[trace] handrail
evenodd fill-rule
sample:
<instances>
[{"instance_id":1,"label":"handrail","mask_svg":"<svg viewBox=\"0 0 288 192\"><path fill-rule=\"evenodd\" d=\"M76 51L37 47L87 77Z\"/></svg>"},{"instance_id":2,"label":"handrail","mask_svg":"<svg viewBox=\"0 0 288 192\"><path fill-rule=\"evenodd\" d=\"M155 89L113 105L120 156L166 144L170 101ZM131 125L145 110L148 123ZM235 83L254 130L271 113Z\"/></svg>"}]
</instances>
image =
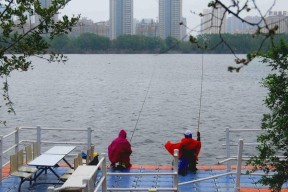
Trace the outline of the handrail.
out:
<instances>
[{"instance_id":1,"label":"handrail","mask_svg":"<svg viewBox=\"0 0 288 192\"><path fill-rule=\"evenodd\" d=\"M179 173L175 172L171 172L167 173L169 172L165 173L156 172L152 173L153 172L149 173L114 173L111 172L107 173L107 175L116 176L137 176L142 175L140 176L144 175L142 176L157 175L175 175Z\"/></svg>"},{"instance_id":2,"label":"handrail","mask_svg":"<svg viewBox=\"0 0 288 192\"><path fill-rule=\"evenodd\" d=\"M65 189L85 189L85 191L90 190L88 191L90 192L91 190L92 189L89 189L89 181L96 173L99 168L105 164L105 168L106 166L105 155L104 153L100 154L103 156L99 161L95 168L96 171L87 176L84 180L83 178L83 185L81 186L76 187L74 186L64 186L66 187L61 186L57 188L56 188L53 186L49 186L48 188L48 192L54 192L59 191ZM95 192L102 186L105 181L106 183L106 175L103 175L103 173L100 179L100 182L94 187L96 188L92 190ZM106 190L102 191L105 192L106 192ZM104 172L105 174L105 171Z\"/></svg>"},{"instance_id":3,"label":"handrail","mask_svg":"<svg viewBox=\"0 0 288 192\"><path fill-rule=\"evenodd\" d=\"M147 191L151 188L107 188L106 179L108 174L109 175L124 175L128 176L133 175L140 175L144 176L151 175L173 175L174 177L178 177L178 171L177 173L178 167L175 172L167 173L106 173L106 160L105 154L101 154L102 156L95 168L95 170L98 170L98 168L102 167L102 175L99 180L99 181L92 192L97 192L102 186L102 192L113 191L132 191L130 190L137 191L141 191L145 190ZM178 183L171 188L157 188L157 191L169 191L173 190L174 191L178 191ZM64 187L54 188L54 186L50 186L49 188L48 186L48 192L52 192L59 191L63 189L67 189L70 187L68 186ZM89 186L89 180L95 173L95 172L88 176L89 179L85 183L85 185L81 186L77 189L81 188L87 190ZM177 158L178 160L178 150L174 150L177 151L174 156L175 160Z\"/></svg>"},{"instance_id":4,"label":"handrail","mask_svg":"<svg viewBox=\"0 0 288 192\"><path fill-rule=\"evenodd\" d=\"M228 127L227 126L225 130L226 134L226 139L225 137L226 143L224 144L222 144L222 146L226 146L226 159L222 160L224 161L219 161L218 164L224 163L224 162L228 163L226 165L228 171L232 170L231 169L231 162L229 161L234 160L234 159L235 158L231 157L230 151L231 151L230 147L233 146L238 146L238 144L231 144L230 141L230 133L235 132L241 132L245 131L246 132L251 131L255 132L256 131L265 131L261 129L231 129ZM252 145L254 146L260 144L258 143L250 143L248 142L243 144L246 146L249 145L249 146Z\"/></svg>"},{"instance_id":5,"label":"handrail","mask_svg":"<svg viewBox=\"0 0 288 192\"><path fill-rule=\"evenodd\" d=\"M95 188L94 192L97 192L99 190L106 178L104 175L103 178L102 176L98 184Z\"/></svg>"},{"instance_id":6,"label":"handrail","mask_svg":"<svg viewBox=\"0 0 288 192\"><path fill-rule=\"evenodd\" d=\"M69 144L84 145L91 146L92 141L91 143L92 134L90 134L94 131L90 128L86 129L78 129L58 128L43 128L39 126L33 127L25 127L21 126L23 127L18 127L13 131L5 135L0 135L0 179L1 181L3 177L2 172L3 167L9 163L9 159L7 163L3 161L6 154L10 151L14 149L16 153L18 151L21 144L29 142L29 143L36 142L39 144L39 154L41 151L41 143L44 144ZM87 141L85 142L64 142L58 141L60 142L46 141L41 139L42 137L43 131L48 131L46 130L50 130L54 131L59 130L66 131L70 131L74 132L75 131L79 132L80 131L87 132ZM33 140L20 140L19 132L21 131L25 131L26 130L35 130L37 133L36 138ZM3 146L4 140L12 136L15 136L13 145L8 146L4 151Z\"/></svg>"},{"instance_id":7,"label":"handrail","mask_svg":"<svg viewBox=\"0 0 288 192\"><path fill-rule=\"evenodd\" d=\"M169 173L161 173L157 172L151 173L113 173L115 172L106 173L106 167L105 154L102 154L103 157L99 160L99 162L96 167L96 171L98 168L102 167L102 175L97 183L93 192L97 192L100 188L102 185L102 192L113 191L148 191L152 189L150 188L107 188L106 180L107 176L129 176L134 175L139 176L139 175L143 176L154 175L173 175L176 181L177 181L172 188L152 188L156 191L178 191L178 187L181 186L189 184L217 178L229 175L236 175L236 180L234 188L235 192L239 191L240 185L240 178L243 174L241 171L242 162L243 146L243 140L239 139L238 151L237 162L237 166L236 171L232 171L204 178L178 183L178 163L175 163L174 164L174 171ZM174 152L174 161L176 161L177 162L178 158L178 149L177 152ZM60 188L56 188L55 191L59 189L65 189L61 187ZM258 174L259 175L268 175L266 174ZM86 186L85 184L85 190L88 184L88 182ZM252 174L250 175L258 175L256 174ZM51 189L51 187L48 188ZM53 191L48 191L51 192Z\"/></svg>"},{"instance_id":8,"label":"handrail","mask_svg":"<svg viewBox=\"0 0 288 192\"><path fill-rule=\"evenodd\" d=\"M228 128L229 130L229 132L237 132L250 131L265 131L261 129L232 129Z\"/></svg>"},{"instance_id":9,"label":"handrail","mask_svg":"<svg viewBox=\"0 0 288 192\"><path fill-rule=\"evenodd\" d=\"M86 129L81 129L77 128L79 129L64 128L41 128L41 130L51 130L55 131L53 130L67 131L71 132L75 131L79 132L80 131L86 132L88 130ZM25 130L32 130L30 129L34 130L38 130L37 129L36 127L32 128L34 127L21 127L18 129Z\"/></svg>"},{"instance_id":10,"label":"handrail","mask_svg":"<svg viewBox=\"0 0 288 192\"><path fill-rule=\"evenodd\" d=\"M100 180L95 187L95 188L94 192L97 192L100 188L102 185L102 192L113 191L141 191L145 190L147 191L152 188L107 188L106 179L108 174L109 175L113 176L114 175L128 176L135 175L139 176L139 175L143 176L156 175L172 175L174 178L174 184L172 188L157 188L157 191L169 191L173 190L174 191L178 191L178 154L179 152L177 148L175 151L174 149L174 171L169 173L161 173L157 172L151 173L109 173L106 172L106 167L105 154L102 154L103 157L101 159L97 165L99 168L102 164L102 175L100 179Z\"/></svg>"},{"instance_id":11,"label":"handrail","mask_svg":"<svg viewBox=\"0 0 288 192\"><path fill-rule=\"evenodd\" d=\"M179 186L189 184L198 182L206 180L213 179L224 176L232 174L236 174L236 180L234 190L235 188L235 192L240 188L240 182L241 170L242 162L243 144L243 139L239 139L238 152L237 164L236 173L231 171L226 173L221 174L208 177L195 180L184 182L178 184Z\"/></svg>"},{"instance_id":12,"label":"handrail","mask_svg":"<svg viewBox=\"0 0 288 192\"><path fill-rule=\"evenodd\" d=\"M220 174L204 178L193 180L185 182L179 183L178 185L180 186L188 184L195 183L207 180L218 178L224 176L235 174L235 172L228 172L226 173Z\"/></svg>"},{"instance_id":13,"label":"handrail","mask_svg":"<svg viewBox=\"0 0 288 192\"><path fill-rule=\"evenodd\" d=\"M108 191L147 191L151 189L152 188L107 188ZM174 191L178 191L178 189L176 188L154 188L158 191L169 191L173 190Z\"/></svg>"},{"instance_id":14,"label":"handrail","mask_svg":"<svg viewBox=\"0 0 288 192\"><path fill-rule=\"evenodd\" d=\"M18 130L14 131L4 136L3 135L3 139L4 139L16 133L17 131Z\"/></svg>"},{"instance_id":15,"label":"handrail","mask_svg":"<svg viewBox=\"0 0 288 192\"><path fill-rule=\"evenodd\" d=\"M146 176L151 175L172 175L174 179L174 184L172 188L157 188L158 191L165 190L172 190L177 191L179 186L184 185L191 183L201 182L202 181L216 178L232 174L236 174L236 178L235 189L238 189L240 186L241 166L242 160L243 142L240 138L238 146L238 155L227 158L228 159L222 162L230 162L230 160L238 159L236 172L230 172L196 180L184 182L182 183L178 183L178 150L174 152L174 164L173 171L168 173L159 172L153 173L107 173L106 168L106 161L105 154L102 154L103 156L97 165L97 170L101 165L102 176L100 177L94 192L98 191L102 186L102 192L107 192L107 190L112 191L126 191L131 189L129 188L107 188L107 175L119 175L123 176L140 175ZM0 169L0 179L2 179L3 154L6 153L14 148L16 149L20 144L25 142L29 142L29 140L19 140L19 131L24 130L30 130L32 129L37 131L37 137L35 141L42 143L60 143L58 142L53 142L45 141L41 140L42 132L40 131L47 130L61 130L61 128L49 129L51 128L42 128L38 125L36 128L28 127L24 127L16 128L16 130L9 134L4 136L0 136L0 161L1 165ZM15 135L15 141L17 141L13 146L3 152L3 139ZM137 191L144 190L148 190L151 188L134 188L130 190ZM88 128L88 135L93 131ZM228 141L226 146L230 147L230 143ZM227 130L226 134L229 133L229 129ZM61 142L66 144L69 142ZM69 131L66 128L65 131ZM88 144L89 142L89 136L88 138ZM79 142L73 142L76 144ZM246 130L245 128L241 130ZM241 131L240 130L235 131ZM256 129L259 130L261 129ZM90 136L91 137L91 133Z\"/></svg>"},{"instance_id":16,"label":"handrail","mask_svg":"<svg viewBox=\"0 0 288 192\"><path fill-rule=\"evenodd\" d=\"M252 143L246 142L248 143L244 143L244 145L257 145L261 143L255 142L257 143ZM238 146L238 144L231 144L228 146ZM227 146L227 144L222 144L222 146Z\"/></svg>"}]
</instances>

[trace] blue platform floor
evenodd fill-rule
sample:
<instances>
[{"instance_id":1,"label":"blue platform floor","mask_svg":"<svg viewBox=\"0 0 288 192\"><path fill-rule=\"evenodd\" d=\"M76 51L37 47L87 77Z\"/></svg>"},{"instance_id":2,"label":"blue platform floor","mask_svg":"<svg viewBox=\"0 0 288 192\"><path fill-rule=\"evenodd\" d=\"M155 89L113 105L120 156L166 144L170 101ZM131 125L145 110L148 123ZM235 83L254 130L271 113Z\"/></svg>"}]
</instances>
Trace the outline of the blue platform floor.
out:
<instances>
[{"instance_id":1,"label":"blue platform floor","mask_svg":"<svg viewBox=\"0 0 288 192\"><path fill-rule=\"evenodd\" d=\"M107 176L107 182L108 188L117 188L121 187L134 188L173 188L173 178L170 174L169 176L157 175L153 176L149 175L147 176ZM191 184L184 185L179 187L179 191L182 192L192 191L199 192L234 192L235 180L235 175L228 175L216 179L212 179ZM36 185L29 186L29 182L24 182L21 188L21 192L46 192L48 187L52 185L56 187L60 187L62 183L57 179L57 177L48 171L48 173L40 176L37 180ZM206 170L199 170L195 173L189 173L185 176L179 176L179 183L193 180L217 175L227 172L224 170L216 170L208 169ZM18 191L18 187L20 180L18 177L11 176L4 177L0 183L0 192L14 192ZM263 186L254 183L259 180L261 176L241 175L241 188L251 188L256 190L254 191L261 191L261 189L268 188L267 186ZM125 172L135 173L164 172L172 172L172 170L151 169L139 168L137 169L132 169L124 171ZM60 175L64 174L68 167L58 167L54 170ZM115 172L108 168L107 172ZM284 186L287 190L288 186L287 182ZM58 183L56 184L48 184L50 183ZM98 174L101 175L101 172Z\"/></svg>"}]
</instances>

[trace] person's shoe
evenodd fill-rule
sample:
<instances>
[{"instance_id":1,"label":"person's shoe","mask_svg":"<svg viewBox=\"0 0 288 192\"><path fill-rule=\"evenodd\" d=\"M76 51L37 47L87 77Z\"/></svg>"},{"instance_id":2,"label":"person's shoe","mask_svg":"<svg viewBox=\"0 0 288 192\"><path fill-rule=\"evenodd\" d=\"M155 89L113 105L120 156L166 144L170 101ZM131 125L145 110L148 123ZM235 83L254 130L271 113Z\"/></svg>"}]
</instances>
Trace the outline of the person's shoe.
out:
<instances>
[{"instance_id":1,"label":"person's shoe","mask_svg":"<svg viewBox=\"0 0 288 192\"><path fill-rule=\"evenodd\" d=\"M186 176L187 172L187 170L182 170L184 171L179 171L178 174L182 176Z\"/></svg>"},{"instance_id":2,"label":"person's shoe","mask_svg":"<svg viewBox=\"0 0 288 192\"><path fill-rule=\"evenodd\" d=\"M193 172L191 173L196 173L198 169L196 167L189 169Z\"/></svg>"},{"instance_id":3,"label":"person's shoe","mask_svg":"<svg viewBox=\"0 0 288 192\"><path fill-rule=\"evenodd\" d=\"M127 169L130 169L132 166L132 164L128 163L130 164L125 165Z\"/></svg>"}]
</instances>

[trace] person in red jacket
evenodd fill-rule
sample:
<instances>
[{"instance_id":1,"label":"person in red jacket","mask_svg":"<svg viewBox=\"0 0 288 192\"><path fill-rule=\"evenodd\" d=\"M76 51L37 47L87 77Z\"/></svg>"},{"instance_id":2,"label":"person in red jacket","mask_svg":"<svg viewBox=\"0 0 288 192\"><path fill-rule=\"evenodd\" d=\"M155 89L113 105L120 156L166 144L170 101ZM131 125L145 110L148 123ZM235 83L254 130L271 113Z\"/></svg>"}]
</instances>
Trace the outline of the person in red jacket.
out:
<instances>
[{"instance_id":1,"label":"person in red jacket","mask_svg":"<svg viewBox=\"0 0 288 192\"><path fill-rule=\"evenodd\" d=\"M128 140L126 139L127 135L126 131L122 129L119 133L118 137L112 141L112 142L108 147L108 156L111 163L111 167L114 168L118 168L120 169L125 168L129 168L133 165L130 164L130 156L132 152L131 146Z\"/></svg>"},{"instance_id":2,"label":"person in red jacket","mask_svg":"<svg viewBox=\"0 0 288 192\"><path fill-rule=\"evenodd\" d=\"M186 130L184 134L184 138L182 138L180 142L176 143L171 143L169 140L165 145L165 147L169 153L173 155L174 151L174 149L178 149L179 151L179 159L178 170L179 174L184 175L186 175L187 171L190 170L195 173L197 170L196 166L201 148L201 144L200 133L198 130L197 134L197 140L193 139L192 137L192 133L190 130Z\"/></svg>"},{"instance_id":3,"label":"person in red jacket","mask_svg":"<svg viewBox=\"0 0 288 192\"><path fill-rule=\"evenodd\" d=\"M198 130L197 135L197 140L194 140L192 137L192 133L190 130L186 130L185 134L183 139L181 139L181 147L180 152L181 150L182 155L179 160L179 173L185 175L187 171L187 170L191 170L193 172L197 171L196 165L198 161L198 157L201 149L201 144L200 133Z\"/></svg>"}]
</instances>

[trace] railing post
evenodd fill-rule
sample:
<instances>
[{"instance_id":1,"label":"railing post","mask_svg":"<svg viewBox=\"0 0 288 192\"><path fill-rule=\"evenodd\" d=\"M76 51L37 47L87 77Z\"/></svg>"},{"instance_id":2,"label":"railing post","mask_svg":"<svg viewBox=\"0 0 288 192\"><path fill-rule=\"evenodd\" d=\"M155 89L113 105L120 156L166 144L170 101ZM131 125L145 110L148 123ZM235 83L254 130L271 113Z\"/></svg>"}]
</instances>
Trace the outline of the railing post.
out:
<instances>
[{"instance_id":1,"label":"railing post","mask_svg":"<svg viewBox=\"0 0 288 192\"><path fill-rule=\"evenodd\" d=\"M228 160L231 156L230 151L230 131L228 127L226 127L226 155ZM231 171L231 163L229 159L227 162L227 170L228 172Z\"/></svg>"},{"instance_id":2,"label":"railing post","mask_svg":"<svg viewBox=\"0 0 288 192\"><path fill-rule=\"evenodd\" d=\"M92 142L91 141L92 133L92 129L90 128L87 129L87 135L88 133L87 137L88 139L87 146L88 144L87 149L91 148L90 147Z\"/></svg>"},{"instance_id":3,"label":"railing post","mask_svg":"<svg viewBox=\"0 0 288 192\"><path fill-rule=\"evenodd\" d=\"M174 155L174 160L173 169L175 174L174 175L174 182L173 187L176 188L175 192L179 191L178 190L178 162L179 150L177 149L174 150L174 154L173 157Z\"/></svg>"},{"instance_id":4,"label":"railing post","mask_svg":"<svg viewBox=\"0 0 288 192\"><path fill-rule=\"evenodd\" d=\"M237 164L236 176L235 187L235 192L239 191L240 187L240 181L241 171L242 161L243 145L243 139L239 139L238 151Z\"/></svg>"},{"instance_id":5,"label":"railing post","mask_svg":"<svg viewBox=\"0 0 288 192\"><path fill-rule=\"evenodd\" d=\"M16 145L15 150L15 155L19 150L19 127L16 127L15 138L15 147Z\"/></svg>"},{"instance_id":6,"label":"railing post","mask_svg":"<svg viewBox=\"0 0 288 192\"><path fill-rule=\"evenodd\" d=\"M102 185L102 192L107 192L107 176L106 161L106 155L107 154L103 153L102 152L101 157L104 158L102 164L101 168L102 170L101 169L102 173L102 177L104 177L104 179Z\"/></svg>"},{"instance_id":7,"label":"railing post","mask_svg":"<svg viewBox=\"0 0 288 192\"><path fill-rule=\"evenodd\" d=\"M2 171L3 157L3 137L4 136L0 135L0 167L1 165L0 170L0 181L2 180L3 174L2 176Z\"/></svg>"},{"instance_id":8,"label":"railing post","mask_svg":"<svg viewBox=\"0 0 288 192\"><path fill-rule=\"evenodd\" d=\"M41 154L41 128L38 124L37 129L37 143L39 147L38 148L38 154Z\"/></svg>"}]
</instances>

